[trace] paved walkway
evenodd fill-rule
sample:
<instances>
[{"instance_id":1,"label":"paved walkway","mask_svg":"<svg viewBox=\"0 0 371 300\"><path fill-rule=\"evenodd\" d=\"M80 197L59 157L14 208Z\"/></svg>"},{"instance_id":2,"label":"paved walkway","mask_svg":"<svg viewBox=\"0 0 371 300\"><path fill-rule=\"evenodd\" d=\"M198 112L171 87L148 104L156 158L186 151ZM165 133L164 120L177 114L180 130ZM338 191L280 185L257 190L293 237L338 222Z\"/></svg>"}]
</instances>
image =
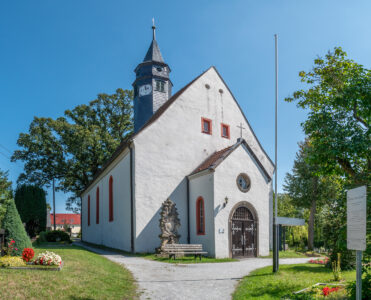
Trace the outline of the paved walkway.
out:
<instances>
[{"instance_id":1,"label":"paved walkway","mask_svg":"<svg viewBox=\"0 0 371 300\"><path fill-rule=\"evenodd\" d=\"M185 299L189 300L194 299L203 299L207 300L222 299L222 300L231 299L231 295L235 289L239 279L247 275L252 271L259 268L271 265L272 259L253 258L241 260L237 262L213 263L191 264L171 264L158 262L138 257L125 256L121 254L84 245L80 243L75 243L87 249L102 255L110 260L123 265L132 272L138 283L141 294L141 299L155 299L168 300ZM308 262L309 258L297 258L293 259L280 259L280 264L295 264Z\"/></svg>"}]
</instances>

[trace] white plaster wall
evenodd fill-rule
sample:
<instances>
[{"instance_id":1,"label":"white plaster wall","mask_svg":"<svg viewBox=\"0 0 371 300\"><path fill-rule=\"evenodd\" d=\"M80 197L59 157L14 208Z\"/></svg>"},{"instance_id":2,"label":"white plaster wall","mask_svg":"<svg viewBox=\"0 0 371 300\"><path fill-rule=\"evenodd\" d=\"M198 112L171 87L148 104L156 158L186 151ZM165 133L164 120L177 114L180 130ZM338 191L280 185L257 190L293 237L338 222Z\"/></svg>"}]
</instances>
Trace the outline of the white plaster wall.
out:
<instances>
[{"instance_id":1,"label":"white plaster wall","mask_svg":"<svg viewBox=\"0 0 371 300\"><path fill-rule=\"evenodd\" d=\"M255 209L258 216L258 255L269 255L269 235L270 213L269 213L271 182L269 182L245 147L242 145L236 149L216 168L214 176L214 186L215 232L215 239L216 257L229 257L229 251L230 247L229 238L229 218L233 207L238 203L242 201L248 201ZM245 173L250 177L251 183L251 187L249 191L244 193L239 190L236 183L236 178L241 173ZM225 208L223 206L225 197L228 197L229 201ZM219 229L224 230L224 233L219 233Z\"/></svg>"},{"instance_id":2,"label":"white plaster wall","mask_svg":"<svg viewBox=\"0 0 371 300\"><path fill-rule=\"evenodd\" d=\"M159 211L162 203L169 197L176 203L181 217L181 243L185 243L187 236L187 201L185 176L189 174L204 160L214 152L234 144L240 135L240 130L236 127L241 123L247 129L243 131L243 137L261 160L263 165L267 168L268 172L272 172L273 167L257 142L238 106L214 68L211 68L199 78L162 114L160 118L134 137L135 151L135 184L136 218L136 252L147 252L152 251L159 246ZM201 133L201 117L212 119L213 135ZM231 139L221 138L221 123L230 124ZM210 85L210 89L205 88L205 84ZM223 89L223 93L219 93L219 89Z\"/></svg>"},{"instance_id":3,"label":"white plaster wall","mask_svg":"<svg viewBox=\"0 0 371 300\"><path fill-rule=\"evenodd\" d=\"M82 216L83 240L89 242L127 251L131 251L131 239L130 191L130 156L128 150L111 164L113 165L108 168L97 182L84 192L82 200ZM112 174L113 180L113 206L114 218L112 222L109 222L109 179ZM96 189L99 185L100 198L99 213L100 213L99 224L96 224ZM87 226L88 219L87 204L88 195L90 195L90 226Z\"/></svg>"},{"instance_id":4,"label":"white plaster wall","mask_svg":"<svg viewBox=\"0 0 371 300\"><path fill-rule=\"evenodd\" d=\"M214 224L214 188L213 173L209 173L205 175L190 179L190 244L202 244L204 251L207 251L209 256L215 256L215 247ZM196 205L197 200L200 196L204 198L205 220L205 235L197 235Z\"/></svg>"}]
</instances>

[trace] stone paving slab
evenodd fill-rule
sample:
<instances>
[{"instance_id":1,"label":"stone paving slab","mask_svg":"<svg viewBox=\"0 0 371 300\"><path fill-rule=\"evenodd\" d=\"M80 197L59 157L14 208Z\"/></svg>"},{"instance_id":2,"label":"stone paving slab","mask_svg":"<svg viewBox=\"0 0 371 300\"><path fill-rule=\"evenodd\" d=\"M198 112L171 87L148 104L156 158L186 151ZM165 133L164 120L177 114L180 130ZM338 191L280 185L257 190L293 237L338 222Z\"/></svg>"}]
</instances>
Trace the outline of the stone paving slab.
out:
<instances>
[{"instance_id":1,"label":"stone paving slab","mask_svg":"<svg viewBox=\"0 0 371 300\"><path fill-rule=\"evenodd\" d=\"M252 258L240 260L236 262L212 263L190 264L172 264L159 262L139 257L127 256L114 252L92 247L81 243L74 243L96 253L100 254L110 260L123 265L132 272L139 286L140 299L183 300L202 299L208 300L231 299L231 296L239 280L250 273L253 270L267 266L272 265L272 259L260 258ZM296 264L308 262L310 258L297 258L289 259L280 259L280 264Z\"/></svg>"}]
</instances>

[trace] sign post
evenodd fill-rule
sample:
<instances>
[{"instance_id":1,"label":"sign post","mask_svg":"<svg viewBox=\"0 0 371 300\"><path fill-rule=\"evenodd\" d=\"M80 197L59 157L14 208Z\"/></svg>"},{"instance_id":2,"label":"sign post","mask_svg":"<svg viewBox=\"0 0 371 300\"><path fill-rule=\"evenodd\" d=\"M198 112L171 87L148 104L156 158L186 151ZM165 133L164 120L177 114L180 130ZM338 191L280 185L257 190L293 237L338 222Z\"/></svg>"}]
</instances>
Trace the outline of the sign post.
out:
<instances>
[{"instance_id":1,"label":"sign post","mask_svg":"<svg viewBox=\"0 0 371 300\"><path fill-rule=\"evenodd\" d=\"M356 300L362 300L362 253L366 248L366 211L367 207L366 200L367 197L366 192L366 186L363 186L347 191L347 248L351 250L356 250Z\"/></svg>"}]
</instances>

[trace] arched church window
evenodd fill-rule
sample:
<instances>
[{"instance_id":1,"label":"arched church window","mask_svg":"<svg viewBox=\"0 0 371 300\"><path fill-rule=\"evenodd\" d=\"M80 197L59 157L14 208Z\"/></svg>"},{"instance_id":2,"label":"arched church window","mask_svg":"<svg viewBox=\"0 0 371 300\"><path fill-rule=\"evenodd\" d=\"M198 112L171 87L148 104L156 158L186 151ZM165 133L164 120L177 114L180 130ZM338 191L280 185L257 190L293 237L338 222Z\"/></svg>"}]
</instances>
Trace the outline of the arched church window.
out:
<instances>
[{"instance_id":1,"label":"arched church window","mask_svg":"<svg viewBox=\"0 0 371 300\"><path fill-rule=\"evenodd\" d=\"M97 187L96 192L96 224L99 224L99 187Z\"/></svg>"},{"instance_id":2,"label":"arched church window","mask_svg":"<svg viewBox=\"0 0 371 300\"><path fill-rule=\"evenodd\" d=\"M205 233L205 216L204 203L204 199L201 197L199 197L196 202L196 212L197 224L196 222L197 228L197 235L204 235Z\"/></svg>"},{"instance_id":3,"label":"arched church window","mask_svg":"<svg viewBox=\"0 0 371 300\"><path fill-rule=\"evenodd\" d=\"M109 181L109 220L110 222L113 221L113 178L114 177L110 176Z\"/></svg>"},{"instance_id":4,"label":"arched church window","mask_svg":"<svg viewBox=\"0 0 371 300\"><path fill-rule=\"evenodd\" d=\"M90 195L88 195L88 208L87 206L88 210L88 226L90 226Z\"/></svg>"}]
</instances>

